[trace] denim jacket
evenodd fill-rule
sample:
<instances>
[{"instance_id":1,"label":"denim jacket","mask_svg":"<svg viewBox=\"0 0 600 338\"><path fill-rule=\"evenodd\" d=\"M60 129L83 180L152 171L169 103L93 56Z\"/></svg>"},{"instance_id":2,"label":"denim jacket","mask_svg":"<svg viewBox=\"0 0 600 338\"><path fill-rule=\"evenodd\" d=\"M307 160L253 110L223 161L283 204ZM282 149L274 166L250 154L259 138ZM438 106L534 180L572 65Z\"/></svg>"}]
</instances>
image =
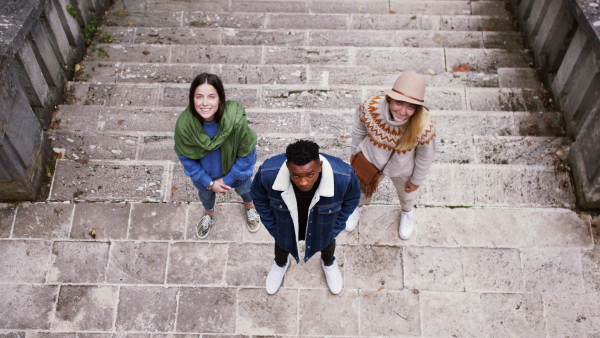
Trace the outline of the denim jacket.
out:
<instances>
[{"instance_id":1,"label":"denim jacket","mask_svg":"<svg viewBox=\"0 0 600 338\"><path fill-rule=\"evenodd\" d=\"M305 262L316 253L324 249L346 226L346 221L358 205L360 197L360 189L358 181L351 166L340 159L326 154L320 154L320 158L323 163L320 184L310 204L306 233L304 258ZM299 263L298 240L298 217L297 202L289 172L285 164L286 158L285 154L280 154L265 161L260 167L253 180L251 193L256 209L261 217L261 221L280 247L289 252Z\"/></svg>"}]
</instances>

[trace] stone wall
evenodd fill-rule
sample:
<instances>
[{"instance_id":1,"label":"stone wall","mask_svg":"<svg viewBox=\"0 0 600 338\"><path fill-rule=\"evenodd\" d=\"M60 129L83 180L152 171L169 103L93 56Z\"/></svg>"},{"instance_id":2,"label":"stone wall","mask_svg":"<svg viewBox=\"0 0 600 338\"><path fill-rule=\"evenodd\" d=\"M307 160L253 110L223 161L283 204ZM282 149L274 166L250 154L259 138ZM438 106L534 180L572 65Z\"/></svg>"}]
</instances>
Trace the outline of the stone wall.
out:
<instances>
[{"instance_id":1,"label":"stone wall","mask_svg":"<svg viewBox=\"0 0 600 338\"><path fill-rule=\"evenodd\" d=\"M525 34L528 46L533 50L536 66L542 71L544 83L552 90L557 110L563 112L568 134L574 140L569 155L577 196L578 206L584 209L600 209L600 16L599 0L509 0Z\"/></svg>"},{"instance_id":2,"label":"stone wall","mask_svg":"<svg viewBox=\"0 0 600 338\"><path fill-rule=\"evenodd\" d=\"M37 200L45 173L44 168L51 152L44 130L48 128L55 106L61 102L66 79L71 77L74 63L83 57L85 45L81 27L89 23L92 13L100 15L111 0L1 0L0 5L0 199L9 200ZM68 5L76 14L77 19L66 10Z\"/></svg>"}]
</instances>

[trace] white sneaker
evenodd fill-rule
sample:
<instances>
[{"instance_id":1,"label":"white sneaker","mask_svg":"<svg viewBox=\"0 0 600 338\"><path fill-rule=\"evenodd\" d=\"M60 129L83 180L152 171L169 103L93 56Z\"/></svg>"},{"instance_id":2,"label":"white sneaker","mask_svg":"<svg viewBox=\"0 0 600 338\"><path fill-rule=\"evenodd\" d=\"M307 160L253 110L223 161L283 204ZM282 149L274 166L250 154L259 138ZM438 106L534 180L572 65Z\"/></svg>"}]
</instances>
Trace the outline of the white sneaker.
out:
<instances>
[{"instance_id":1,"label":"white sneaker","mask_svg":"<svg viewBox=\"0 0 600 338\"><path fill-rule=\"evenodd\" d=\"M346 226L345 230L350 232L354 230L358 224L359 220L362 215L363 207L365 206L357 206L357 207L352 214L351 214L346 222Z\"/></svg>"},{"instance_id":2,"label":"white sneaker","mask_svg":"<svg viewBox=\"0 0 600 338\"><path fill-rule=\"evenodd\" d=\"M331 266L325 266L321 259L321 264L323 268L328 286L331 292L336 295L342 291L343 285L343 281L342 276L337 264L337 260L335 260Z\"/></svg>"},{"instance_id":3,"label":"white sneaker","mask_svg":"<svg viewBox=\"0 0 600 338\"><path fill-rule=\"evenodd\" d=\"M267 293L271 295L276 293L280 287L282 283L285 274L290 264L289 256L285 266L279 267L276 262L274 262L266 280L266 289Z\"/></svg>"},{"instance_id":4,"label":"white sneaker","mask_svg":"<svg viewBox=\"0 0 600 338\"><path fill-rule=\"evenodd\" d=\"M412 210L408 212L401 211L399 230L399 235L401 239L407 240L412 236L414 229L414 210Z\"/></svg>"}]
</instances>

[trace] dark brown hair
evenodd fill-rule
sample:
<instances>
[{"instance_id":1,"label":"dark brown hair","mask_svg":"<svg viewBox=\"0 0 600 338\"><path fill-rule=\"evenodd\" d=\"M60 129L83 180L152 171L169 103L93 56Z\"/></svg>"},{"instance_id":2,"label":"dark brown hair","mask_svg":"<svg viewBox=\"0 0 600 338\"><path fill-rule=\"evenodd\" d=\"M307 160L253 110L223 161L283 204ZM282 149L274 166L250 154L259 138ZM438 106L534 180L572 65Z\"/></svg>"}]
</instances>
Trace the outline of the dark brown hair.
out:
<instances>
[{"instance_id":1,"label":"dark brown hair","mask_svg":"<svg viewBox=\"0 0 600 338\"><path fill-rule=\"evenodd\" d=\"M189 94L189 108L195 117L203 124L205 121L196 110L194 103L194 98L195 90L201 85L206 83L213 86L216 90L219 98L219 105L216 113L215 114L215 121L219 123L224 111L225 107L226 99L224 88L222 82L218 76L214 74L204 73L199 75L192 81Z\"/></svg>"}]
</instances>

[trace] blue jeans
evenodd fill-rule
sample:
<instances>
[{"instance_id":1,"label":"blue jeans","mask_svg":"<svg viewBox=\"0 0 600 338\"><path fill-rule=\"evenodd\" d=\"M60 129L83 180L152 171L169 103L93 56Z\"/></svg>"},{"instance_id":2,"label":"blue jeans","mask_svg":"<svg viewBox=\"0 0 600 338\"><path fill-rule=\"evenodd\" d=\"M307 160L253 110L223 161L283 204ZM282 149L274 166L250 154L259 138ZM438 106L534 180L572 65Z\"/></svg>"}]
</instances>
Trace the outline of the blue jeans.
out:
<instances>
[{"instance_id":1,"label":"blue jeans","mask_svg":"<svg viewBox=\"0 0 600 338\"><path fill-rule=\"evenodd\" d=\"M216 198L216 194L213 190L208 190L204 187L200 187L196 186L198 189L198 195L205 210L205 211L209 211L213 210L215 204ZM248 180L248 182L240 187L234 188L237 194L241 196L244 203L248 204L252 203L252 199L250 195L250 191L252 180Z\"/></svg>"}]
</instances>

